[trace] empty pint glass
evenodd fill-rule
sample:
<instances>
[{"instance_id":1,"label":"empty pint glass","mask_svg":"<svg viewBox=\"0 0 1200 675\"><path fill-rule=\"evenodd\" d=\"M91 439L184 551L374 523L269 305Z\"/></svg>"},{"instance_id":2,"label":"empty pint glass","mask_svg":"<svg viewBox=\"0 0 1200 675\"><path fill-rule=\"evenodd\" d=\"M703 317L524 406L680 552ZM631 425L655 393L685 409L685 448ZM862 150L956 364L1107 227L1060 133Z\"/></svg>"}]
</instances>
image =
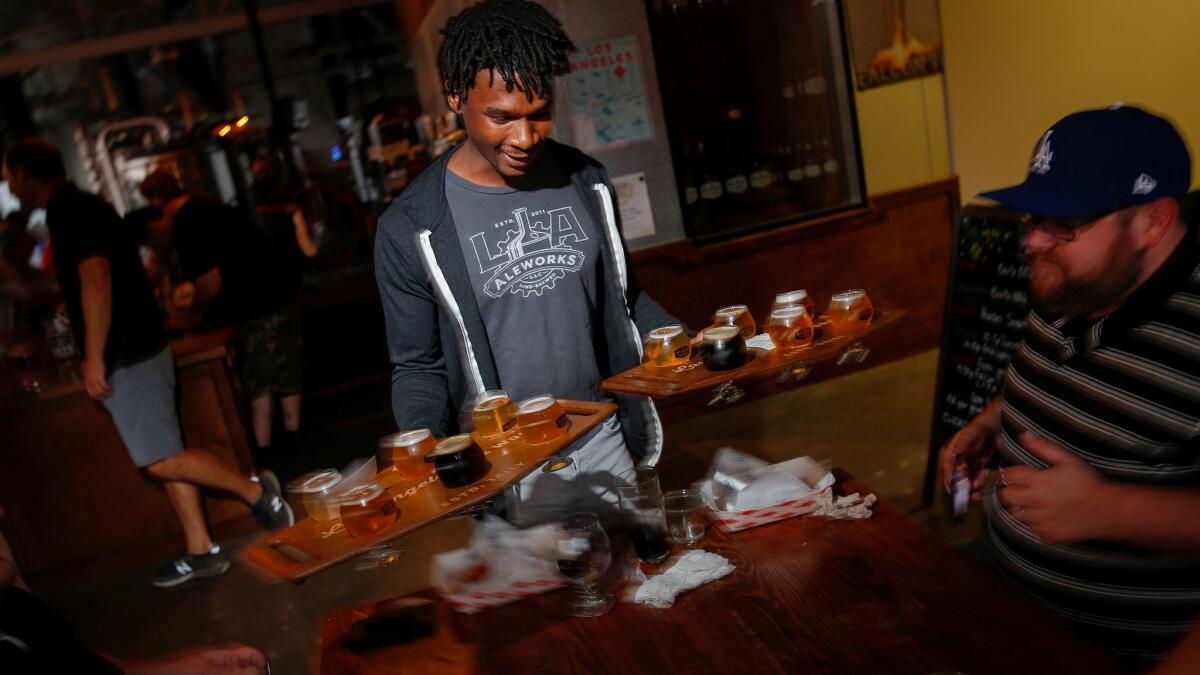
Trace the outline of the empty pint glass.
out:
<instances>
[{"instance_id":1,"label":"empty pint glass","mask_svg":"<svg viewBox=\"0 0 1200 675\"><path fill-rule=\"evenodd\" d=\"M472 411L472 420L477 434L482 437L495 436L512 431L516 425L517 411L517 406L504 390L488 390L479 395Z\"/></svg>"},{"instance_id":2,"label":"empty pint glass","mask_svg":"<svg viewBox=\"0 0 1200 675\"><path fill-rule=\"evenodd\" d=\"M750 314L746 305L734 305L721 308L713 316L713 327L730 326L738 327L743 338L747 339L754 336L756 331L756 324L754 319Z\"/></svg>"},{"instance_id":3,"label":"empty pint glass","mask_svg":"<svg viewBox=\"0 0 1200 675\"><path fill-rule=\"evenodd\" d=\"M803 305L797 305L772 311L768 321L766 329L776 347L782 349L805 347L811 344L813 340L813 323L811 318Z\"/></svg>"},{"instance_id":4,"label":"empty pint glass","mask_svg":"<svg viewBox=\"0 0 1200 675\"><path fill-rule=\"evenodd\" d=\"M872 303L863 289L854 289L835 294L832 297L826 313L829 323L828 330L831 336L854 336L864 333L869 326L874 314Z\"/></svg>"},{"instance_id":5,"label":"empty pint glass","mask_svg":"<svg viewBox=\"0 0 1200 675\"><path fill-rule=\"evenodd\" d=\"M646 335L644 346L642 364L648 368L668 368L688 363L691 352L690 341L682 326L674 325L655 329Z\"/></svg>"},{"instance_id":6,"label":"empty pint glass","mask_svg":"<svg viewBox=\"0 0 1200 675\"><path fill-rule=\"evenodd\" d=\"M526 442L537 444L551 442L565 437L569 432L571 424L569 417L564 409L552 395L544 394L523 401L518 408L518 425Z\"/></svg>"},{"instance_id":7,"label":"empty pint glass","mask_svg":"<svg viewBox=\"0 0 1200 675\"><path fill-rule=\"evenodd\" d=\"M437 442L429 429L419 429L390 435L380 439L378 449L378 465L382 471L390 466L395 468L399 477L405 479L421 479L432 473L432 466L424 461L425 456L436 447Z\"/></svg>"},{"instance_id":8,"label":"empty pint glass","mask_svg":"<svg viewBox=\"0 0 1200 675\"><path fill-rule=\"evenodd\" d=\"M339 501L340 505L342 524L350 535L357 538L371 537L380 533L396 522L399 516L399 510L390 494L375 482L368 482L353 487L343 493Z\"/></svg>"}]
</instances>

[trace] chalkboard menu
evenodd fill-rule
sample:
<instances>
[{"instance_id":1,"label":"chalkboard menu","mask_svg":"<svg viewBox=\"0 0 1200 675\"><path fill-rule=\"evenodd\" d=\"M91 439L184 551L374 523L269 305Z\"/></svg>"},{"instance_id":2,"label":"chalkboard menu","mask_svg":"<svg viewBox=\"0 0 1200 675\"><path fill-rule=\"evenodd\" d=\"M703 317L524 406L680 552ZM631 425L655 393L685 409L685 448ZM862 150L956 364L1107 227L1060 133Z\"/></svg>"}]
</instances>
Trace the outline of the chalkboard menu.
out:
<instances>
[{"instance_id":1,"label":"chalkboard menu","mask_svg":"<svg viewBox=\"0 0 1200 675\"><path fill-rule=\"evenodd\" d=\"M970 206L960 212L955 225L955 244L949 273L930 447L924 500L931 503L936 474L936 457L941 448L1000 392L1009 359L1022 338L1028 303L1027 291L1030 268L1022 252L1021 237L1014 213L1007 210Z\"/></svg>"}]
</instances>

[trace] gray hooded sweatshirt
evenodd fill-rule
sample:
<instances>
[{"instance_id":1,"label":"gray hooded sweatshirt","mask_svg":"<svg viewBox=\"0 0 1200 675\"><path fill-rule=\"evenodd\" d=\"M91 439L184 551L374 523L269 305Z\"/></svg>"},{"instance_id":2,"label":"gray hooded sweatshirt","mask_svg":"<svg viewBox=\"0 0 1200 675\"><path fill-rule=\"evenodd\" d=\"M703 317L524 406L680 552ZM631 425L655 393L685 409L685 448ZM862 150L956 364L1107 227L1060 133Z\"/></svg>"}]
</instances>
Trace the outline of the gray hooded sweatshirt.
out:
<instances>
[{"instance_id":1,"label":"gray hooded sweatshirt","mask_svg":"<svg viewBox=\"0 0 1200 675\"><path fill-rule=\"evenodd\" d=\"M445 192L447 166L451 153L446 153L403 191L380 217L374 252L377 281L383 305L392 375L392 409L399 429L429 428L441 436L459 432L459 413L480 391L500 388L498 373ZM639 288L618 227L613 188L603 165L573 148L548 140L546 149L575 186L599 228L603 239L599 262L603 285L595 315L602 334L595 340L601 375L605 378L637 366L641 357L641 335L658 327L678 322ZM648 398L617 396L621 426L628 449L641 463L654 466L662 451L662 428L652 402ZM571 363L555 363L555 367L572 367Z\"/></svg>"}]
</instances>

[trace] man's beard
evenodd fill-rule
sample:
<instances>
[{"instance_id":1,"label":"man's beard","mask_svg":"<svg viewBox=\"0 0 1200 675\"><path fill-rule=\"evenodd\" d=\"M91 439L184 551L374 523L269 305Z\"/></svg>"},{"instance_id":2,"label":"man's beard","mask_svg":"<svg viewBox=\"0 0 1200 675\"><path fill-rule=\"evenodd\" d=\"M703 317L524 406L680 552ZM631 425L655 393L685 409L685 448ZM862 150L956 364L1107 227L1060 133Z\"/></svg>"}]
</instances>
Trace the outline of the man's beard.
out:
<instances>
[{"instance_id":1,"label":"man's beard","mask_svg":"<svg viewBox=\"0 0 1200 675\"><path fill-rule=\"evenodd\" d=\"M1041 292L1032 283L1030 296L1033 309L1041 316L1049 319L1087 317L1099 311L1112 308L1119 304L1136 285L1143 269L1145 252L1133 250L1132 242L1123 237L1123 241L1115 242L1109 264L1088 278L1065 278L1054 288ZM1052 259L1046 258L1046 262L1062 270Z\"/></svg>"}]
</instances>

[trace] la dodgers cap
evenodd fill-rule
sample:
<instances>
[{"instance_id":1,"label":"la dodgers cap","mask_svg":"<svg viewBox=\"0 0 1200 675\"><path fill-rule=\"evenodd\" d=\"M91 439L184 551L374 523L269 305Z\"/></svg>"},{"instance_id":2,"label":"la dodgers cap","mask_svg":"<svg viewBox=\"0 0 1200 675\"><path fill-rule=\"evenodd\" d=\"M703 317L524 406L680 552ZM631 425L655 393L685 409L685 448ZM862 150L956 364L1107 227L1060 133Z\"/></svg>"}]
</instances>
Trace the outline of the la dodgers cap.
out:
<instances>
[{"instance_id":1,"label":"la dodgers cap","mask_svg":"<svg viewBox=\"0 0 1200 675\"><path fill-rule=\"evenodd\" d=\"M1115 104L1107 108L1077 112L1060 119L1042 135L1035 149L1025 181L1019 185L980 194L1017 210L1051 218L1071 218L1097 215L1165 197L1183 197L1191 185L1191 163L1189 151L1182 137L1170 121L1137 107Z\"/></svg>"}]
</instances>

